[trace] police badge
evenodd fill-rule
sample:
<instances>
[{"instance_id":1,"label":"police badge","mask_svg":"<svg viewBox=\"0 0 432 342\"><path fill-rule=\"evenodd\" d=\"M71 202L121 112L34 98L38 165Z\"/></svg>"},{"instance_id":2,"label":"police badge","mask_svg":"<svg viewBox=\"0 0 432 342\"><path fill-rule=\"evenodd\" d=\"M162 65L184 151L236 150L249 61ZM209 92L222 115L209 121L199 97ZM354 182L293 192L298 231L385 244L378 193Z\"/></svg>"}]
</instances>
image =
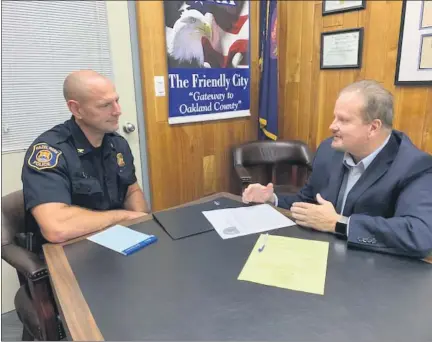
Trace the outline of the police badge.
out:
<instances>
[{"instance_id":1,"label":"police badge","mask_svg":"<svg viewBox=\"0 0 432 342\"><path fill-rule=\"evenodd\" d=\"M124 157L123 159L123 154L121 153L117 153L117 163L119 167L123 167L125 166Z\"/></svg>"}]
</instances>

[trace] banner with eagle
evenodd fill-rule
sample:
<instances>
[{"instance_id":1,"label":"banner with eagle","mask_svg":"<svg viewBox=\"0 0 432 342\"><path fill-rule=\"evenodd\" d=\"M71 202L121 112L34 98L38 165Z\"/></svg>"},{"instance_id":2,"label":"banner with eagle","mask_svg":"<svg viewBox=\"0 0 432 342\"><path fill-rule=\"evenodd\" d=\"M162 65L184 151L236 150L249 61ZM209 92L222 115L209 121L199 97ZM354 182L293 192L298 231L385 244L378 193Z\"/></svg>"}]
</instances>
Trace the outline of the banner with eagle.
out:
<instances>
[{"instance_id":1,"label":"banner with eagle","mask_svg":"<svg viewBox=\"0 0 432 342\"><path fill-rule=\"evenodd\" d=\"M169 115L168 122L172 124L234 118L239 117L250 116L250 70L249 37L250 33L249 20L249 1L222 0L180 1L165 0L164 5L166 40L168 67L169 101Z\"/></svg>"}]
</instances>

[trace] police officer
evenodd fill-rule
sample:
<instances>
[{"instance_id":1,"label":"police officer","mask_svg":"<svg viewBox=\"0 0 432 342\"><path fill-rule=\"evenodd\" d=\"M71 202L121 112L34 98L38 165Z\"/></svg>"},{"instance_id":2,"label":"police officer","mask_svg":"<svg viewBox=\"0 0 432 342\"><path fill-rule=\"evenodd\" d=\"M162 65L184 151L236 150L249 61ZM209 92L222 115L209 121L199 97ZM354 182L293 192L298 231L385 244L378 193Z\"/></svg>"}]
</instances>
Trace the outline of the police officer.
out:
<instances>
[{"instance_id":1,"label":"police officer","mask_svg":"<svg viewBox=\"0 0 432 342\"><path fill-rule=\"evenodd\" d=\"M148 212L148 207L141 189L137 182L132 153L126 140L114 131L118 130L121 112L118 95L112 82L105 77L91 70L83 70L71 73L65 80L63 90L68 107L72 114L71 119L47 131L37 138L27 151L24 161L22 175L27 231L33 233L33 249L40 250L41 245L47 241L57 243L100 230L121 221L137 218Z\"/></svg>"}]
</instances>

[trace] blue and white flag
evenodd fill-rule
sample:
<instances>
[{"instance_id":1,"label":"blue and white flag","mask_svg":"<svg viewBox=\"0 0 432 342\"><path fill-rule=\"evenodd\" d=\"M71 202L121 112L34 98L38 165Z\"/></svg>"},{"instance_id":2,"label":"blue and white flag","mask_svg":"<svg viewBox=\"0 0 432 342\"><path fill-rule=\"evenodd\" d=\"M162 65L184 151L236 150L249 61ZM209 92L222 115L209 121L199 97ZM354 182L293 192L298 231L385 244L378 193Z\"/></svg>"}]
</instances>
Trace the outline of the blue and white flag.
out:
<instances>
[{"instance_id":1,"label":"blue and white flag","mask_svg":"<svg viewBox=\"0 0 432 342\"><path fill-rule=\"evenodd\" d=\"M277 0L260 0L260 56L261 72L259 106L259 138L277 140L278 130L278 63L277 40Z\"/></svg>"},{"instance_id":2,"label":"blue and white flag","mask_svg":"<svg viewBox=\"0 0 432 342\"><path fill-rule=\"evenodd\" d=\"M204 0L202 1L164 1L164 5L168 67L169 103L169 114L168 123L173 124L250 116L250 112L249 23L249 1L219 0Z\"/></svg>"}]
</instances>

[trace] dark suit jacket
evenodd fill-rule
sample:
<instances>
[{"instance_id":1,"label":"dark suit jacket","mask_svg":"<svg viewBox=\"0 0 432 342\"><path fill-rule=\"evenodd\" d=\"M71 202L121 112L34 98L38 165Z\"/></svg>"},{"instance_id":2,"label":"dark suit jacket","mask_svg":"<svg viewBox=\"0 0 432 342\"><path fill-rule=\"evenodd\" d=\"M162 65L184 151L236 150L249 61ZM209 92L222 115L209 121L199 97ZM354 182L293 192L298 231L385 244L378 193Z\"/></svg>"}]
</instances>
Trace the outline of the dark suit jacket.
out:
<instances>
[{"instance_id":1,"label":"dark suit jacket","mask_svg":"<svg viewBox=\"0 0 432 342\"><path fill-rule=\"evenodd\" d=\"M432 156L417 149L406 135L401 132L393 130L389 141L372 162L348 194L342 215L350 217L348 243L357 246L384 252L408 255L415 257L424 257L432 252ZM278 193L279 206L289 209L294 202L303 202L316 203L316 194L320 193L322 197L336 205L337 198L343 178L343 162L344 153L331 148L331 138L322 142L317 150L313 164L313 171L307 183L296 196L287 196Z\"/></svg>"}]
</instances>

